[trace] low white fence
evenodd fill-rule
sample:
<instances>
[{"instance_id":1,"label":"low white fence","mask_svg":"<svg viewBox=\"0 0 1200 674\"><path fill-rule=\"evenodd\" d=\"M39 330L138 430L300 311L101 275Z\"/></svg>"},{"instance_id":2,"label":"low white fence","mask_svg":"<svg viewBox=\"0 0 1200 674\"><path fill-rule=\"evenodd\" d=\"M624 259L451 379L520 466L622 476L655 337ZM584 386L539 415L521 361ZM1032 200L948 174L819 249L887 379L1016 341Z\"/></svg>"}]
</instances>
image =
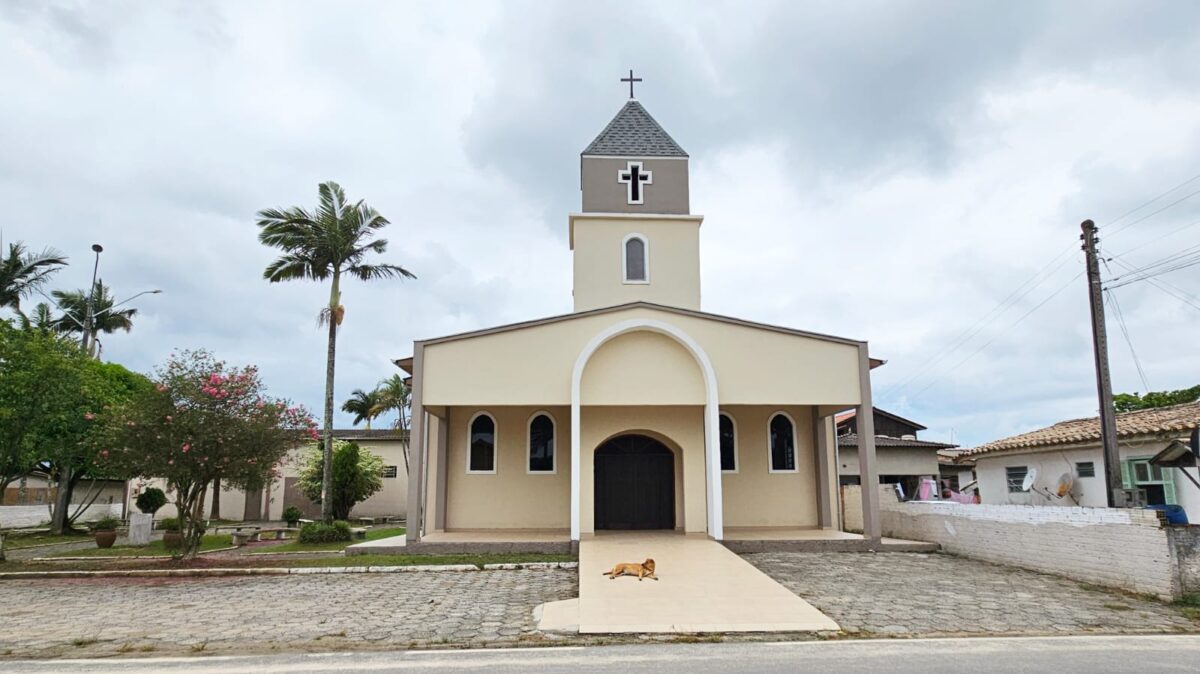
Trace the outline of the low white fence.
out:
<instances>
[{"instance_id":1,"label":"low white fence","mask_svg":"<svg viewBox=\"0 0 1200 674\"><path fill-rule=\"evenodd\" d=\"M1199 591L1200 574L1195 571L1200 554L1200 536L1194 535L1194 528L1179 531L1166 525L1156 510L1077 507L964 504L949 502L899 502L893 488L883 484L880 489L882 535L909 540L937 542L944 551L961 556L1069 577L1076 580L1173 599L1185 591Z\"/></svg>"},{"instance_id":2,"label":"low white fence","mask_svg":"<svg viewBox=\"0 0 1200 674\"><path fill-rule=\"evenodd\" d=\"M0 506L0 529L31 528L46 524L50 519L50 511L48 507L44 505L14 506ZM122 516L120 503L113 504L93 504L86 509L76 522L94 521L106 516L118 517ZM72 514L77 506L72 504L71 509Z\"/></svg>"}]
</instances>

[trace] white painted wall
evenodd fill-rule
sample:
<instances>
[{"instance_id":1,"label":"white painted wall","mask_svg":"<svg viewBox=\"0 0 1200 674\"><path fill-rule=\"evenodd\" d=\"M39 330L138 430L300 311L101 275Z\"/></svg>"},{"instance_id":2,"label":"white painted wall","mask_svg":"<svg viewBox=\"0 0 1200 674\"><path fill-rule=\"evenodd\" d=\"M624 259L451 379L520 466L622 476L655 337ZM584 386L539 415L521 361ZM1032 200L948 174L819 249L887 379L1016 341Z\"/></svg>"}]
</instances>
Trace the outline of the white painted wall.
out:
<instances>
[{"instance_id":1,"label":"white painted wall","mask_svg":"<svg viewBox=\"0 0 1200 674\"><path fill-rule=\"evenodd\" d=\"M0 529L25 528L31 528L47 523L50 518L50 511L46 505L33 505L31 506L0 506ZM122 504L118 502L113 504L94 504L85 510L77 522L88 522L97 520L105 516L120 517Z\"/></svg>"},{"instance_id":2,"label":"white painted wall","mask_svg":"<svg viewBox=\"0 0 1200 674\"><path fill-rule=\"evenodd\" d=\"M1178 598L1182 591L1181 561L1157 512L1139 509L963 504L948 502L899 502L892 491L881 486L881 521L884 536L939 543L944 551L981 560L1060 575L1078 580L1131 591L1151 593L1166 599Z\"/></svg>"},{"instance_id":3,"label":"white painted wall","mask_svg":"<svg viewBox=\"0 0 1200 674\"><path fill-rule=\"evenodd\" d=\"M1100 446L1092 444L1078 446L1062 450L1046 450L1030 452L979 456L976 460L976 471L982 503L988 504L1086 506L1103 507L1107 505L1103 456ZM1062 472L1074 472L1076 462L1093 461L1096 473L1094 478L1077 478L1070 498L1058 500L1036 493L1008 493L1006 483L1006 466L1027 466L1038 470L1037 487L1046 489L1053 488ZM1180 469L1169 469L1173 475L1177 503L1183 507L1192 523L1200 523L1200 490L1185 477ZM1159 440L1146 443L1123 444L1119 447L1122 460L1151 456L1165 448L1169 441ZM1193 477L1197 477L1197 469L1187 469Z\"/></svg>"}]
</instances>

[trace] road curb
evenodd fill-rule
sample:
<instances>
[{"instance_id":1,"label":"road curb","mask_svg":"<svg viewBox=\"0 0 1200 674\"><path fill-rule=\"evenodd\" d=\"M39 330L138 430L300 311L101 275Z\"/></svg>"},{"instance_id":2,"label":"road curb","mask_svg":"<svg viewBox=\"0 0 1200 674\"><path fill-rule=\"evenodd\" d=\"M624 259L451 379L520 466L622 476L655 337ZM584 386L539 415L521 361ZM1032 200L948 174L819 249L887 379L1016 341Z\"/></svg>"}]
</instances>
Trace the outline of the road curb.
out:
<instances>
[{"instance_id":1,"label":"road curb","mask_svg":"<svg viewBox=\"0 0 1200 674\"><path fill-rule=\"evenodd\" d=\"M475 565L433 565L330 567L306 567L292 568L280 567L246 568L113 570L77 571L38 571L0 572L0 581L9 580L123 577L181 577L188 578L252 576L320 575L443 572L467 572L478 571L576 569L579 562L538 562L534 563L486 564L481 568Z\"/></svg>"}]
</instances>

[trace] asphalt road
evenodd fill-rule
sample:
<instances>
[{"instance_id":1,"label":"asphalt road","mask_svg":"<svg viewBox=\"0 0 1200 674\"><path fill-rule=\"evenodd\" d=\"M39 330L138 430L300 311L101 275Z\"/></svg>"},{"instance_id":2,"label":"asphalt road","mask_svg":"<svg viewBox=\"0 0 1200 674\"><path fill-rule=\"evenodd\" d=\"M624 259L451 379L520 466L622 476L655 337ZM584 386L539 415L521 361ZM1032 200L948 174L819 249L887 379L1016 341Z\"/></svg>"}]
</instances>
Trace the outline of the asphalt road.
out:
<instances>
[{"instance_id":1,"label":"asphalt road","mask_svg":"<svg viewBox=\"0 0 1200 674\"><path fill-rule=\"evenodd\" d=\"M924 674L959 674L966 672L1056 674L1110 672L1197 672L1200 661L1200 636L1126 636L880 640L814 642L677 644L444 651L417 651L170 658L18 661L0 661L0 672L86 672L90 674L142 672L173 673L244 672L252 674L282 672L387 672L422 671L512 673L532 671L611 672L639 672L704 674L712 672L886 672Z\"/></svg>"}]
</instances>

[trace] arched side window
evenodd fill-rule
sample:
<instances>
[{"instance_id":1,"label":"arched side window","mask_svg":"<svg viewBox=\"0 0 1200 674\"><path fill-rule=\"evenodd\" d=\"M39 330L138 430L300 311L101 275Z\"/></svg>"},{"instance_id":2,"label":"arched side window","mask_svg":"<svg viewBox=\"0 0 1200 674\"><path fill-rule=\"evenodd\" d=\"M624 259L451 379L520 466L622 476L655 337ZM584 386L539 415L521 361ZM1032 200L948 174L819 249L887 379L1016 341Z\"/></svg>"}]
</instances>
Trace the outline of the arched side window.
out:
<instances>
[{"instance_id":1,"label":"arched side window","mask_svg":"<svg viewBox=\"0 0 1200 674\"><path fill-rule=\"evenodd\" d=\"M649 247L647 239L642 234L628 234L623 241L622 259L623 279L625 283L649 283L650 278L649 271Z\"/></svg>"},{"instance_id":2,"label":"arched side window","mask_svg":"<svg viewBox=\"0 0 1200 674\"><path fill-rule=\"evenodd\" d=\"M556 469L555 462L556 446L555 422L549 414L544 412L537 412L531 418L528 425L528 446L527 473L555 473Z\"/></svg>"},{"instance_id":3,"label":"arched side window","mask_svg":"<svg viewBox=\"0 0 1200 674\"><path fill-rule=\"evenodd\" d=\"M768 432L770 457L769 472L775 473L784 472L797 472L795 427L791 418L783 412L777 412L770 418Z\"/></svg>"},{"instance_id":4,"label":"arched side window","mask_svg":"<svg viewBox=\"0 0 1200 674\"><path fill-rule=\"evenodd\" d=\"M496 430L496 423L493 417L485 412L480 412L471 418L468 429L467 473L496 474L497 455Z\"/></svg>"},{"instance_id":5,"label":"arched side window","mask_svg":"<svg viewBox=\"0 0 1200 674\"><path fill-rule=\"evenodd\" d=\"M730 415L722 413L719 417L720 462L722 472L737 473L736 434L736 424Z\"/></svg>"}]
</instances>

